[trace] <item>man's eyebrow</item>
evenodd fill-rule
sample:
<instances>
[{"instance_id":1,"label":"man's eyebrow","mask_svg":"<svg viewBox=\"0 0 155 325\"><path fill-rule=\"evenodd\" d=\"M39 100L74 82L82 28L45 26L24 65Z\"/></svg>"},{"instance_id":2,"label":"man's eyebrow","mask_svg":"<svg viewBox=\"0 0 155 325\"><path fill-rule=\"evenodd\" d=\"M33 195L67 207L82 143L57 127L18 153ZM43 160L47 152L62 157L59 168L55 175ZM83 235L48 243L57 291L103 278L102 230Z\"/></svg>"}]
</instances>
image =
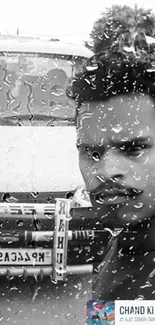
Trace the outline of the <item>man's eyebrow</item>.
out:
<instances>
[{"instance_id":1,"label":"man's eyebrow","mask_svg":"<svg viewBox=\"0 0 155 325\"><path fill-rule=\"evenodd\" d=\"M76 147L79 148L87 148L85 147L90 148L100 148L105 145L101 144L97 144L85 143L77 141L76 143Z\"/></svg>"},{"instance_id":2,"label":"man's eyebrow","mask_svg":"<svg viewBox=\"0 0 155 325\"><path fill-rule=\"evenodd\" d=\"M90 144L77 141L76 143L76 147L79 148L90 147Z\"/></svg>"},{"instance_id":3,"label":"man's eyebrow","mask_svg":"<svg viewBox=\"0 0 155 325\"><path fill-rule=\"evenodd\" d=\"M129 146L134 144L137 145L135 144L139 145L137 144L147 143L151 141L151 138L149 137L138 137L131 139L127 139L126 141L126 139L111 141L111 145L114 146L123 146L121 145ZM76 142L76 146L79 150L79 148L93 148L97 150L98 149L105 147L106 146L102 143L95 144L94 142L94 144L81 142L79 141Z\"/></svg>"},{"instance_id":4,"label":"man's eyebrow","mask_svg":"<svg viewBox=\"0 0 155 325\"><path fill-rule=\"evenodd\" d=\"M151 138L149 137L135 137L137 138L127 139L128 140L124 139L123 141L123 139L119 141L113 141L113 144L116 145L127 145L125 146L129 145L138 144L147 143L151 141Z\"/></svg>"}]
</instances>

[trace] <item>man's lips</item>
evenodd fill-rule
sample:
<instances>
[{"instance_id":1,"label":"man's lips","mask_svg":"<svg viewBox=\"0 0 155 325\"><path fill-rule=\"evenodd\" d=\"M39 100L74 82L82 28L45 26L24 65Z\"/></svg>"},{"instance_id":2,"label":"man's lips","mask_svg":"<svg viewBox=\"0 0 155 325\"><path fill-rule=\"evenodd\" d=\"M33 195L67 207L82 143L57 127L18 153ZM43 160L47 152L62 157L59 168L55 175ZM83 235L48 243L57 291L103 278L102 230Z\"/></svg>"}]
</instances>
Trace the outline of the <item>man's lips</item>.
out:
<instances>
[{"instance_id":1,"label":"man's lips","mask_svg":"<svg viewBox=\"0 0 155 325\"><path fill-rule=\"evenodd\" d=\"M103 186L101 191L101 189L98 191L93 191L95 192L91 193L91 197L97 202L102 203L106 202L107 203L109 199L109 203L112 203L112 201L117 203L118 200L118 202L123 201L127 199L134 199L138 196L143 193L143 191L138 189L130 188L122 188L118 187L108 188L103 188Z\"/></svg>"}]
</instances>

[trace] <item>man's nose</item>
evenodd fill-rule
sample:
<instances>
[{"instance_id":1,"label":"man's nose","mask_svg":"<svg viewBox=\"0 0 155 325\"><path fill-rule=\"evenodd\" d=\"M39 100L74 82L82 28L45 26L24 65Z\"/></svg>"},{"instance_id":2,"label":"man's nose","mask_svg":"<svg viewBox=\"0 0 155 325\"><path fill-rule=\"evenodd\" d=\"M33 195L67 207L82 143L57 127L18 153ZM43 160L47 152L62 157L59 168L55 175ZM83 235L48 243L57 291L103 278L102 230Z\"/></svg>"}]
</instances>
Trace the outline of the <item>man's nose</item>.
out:
<instances>
[{"instance_id":1,"label":"man's nose","mask_svg":"<svg viewBox=\"0 0 155 325\"><path fill-rule=\"evenodd\" d=\"M115 180L113 181L122 180L126 178L126 176L127 168L125 168L123 159L121 159L120 155L116 155L112 150L107 153L101 158L99 163L96 175L97 178L103 182L108 179Z\"/></svg>"}]
</instances>

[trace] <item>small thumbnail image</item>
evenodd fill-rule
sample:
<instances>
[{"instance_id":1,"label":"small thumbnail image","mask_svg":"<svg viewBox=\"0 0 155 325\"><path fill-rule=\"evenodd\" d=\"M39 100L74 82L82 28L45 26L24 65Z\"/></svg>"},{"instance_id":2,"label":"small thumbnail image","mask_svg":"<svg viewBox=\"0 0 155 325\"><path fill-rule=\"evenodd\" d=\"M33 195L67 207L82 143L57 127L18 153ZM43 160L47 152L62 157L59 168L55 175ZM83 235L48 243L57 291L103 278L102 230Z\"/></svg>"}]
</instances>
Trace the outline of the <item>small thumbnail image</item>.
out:
<instances>
[{"instance_id":1,"label":"small thumbnail image","mask_svg":"<svg viewBox=\"0 0 155 325\"><path fill-rule=\"evenodd\" d=\"M99 300L97 301L91 300L87 302L87 325L96 325L94 324L101 325L115 325L115 302L113 301L109 301Z\"/></svg>"}]
</instances>

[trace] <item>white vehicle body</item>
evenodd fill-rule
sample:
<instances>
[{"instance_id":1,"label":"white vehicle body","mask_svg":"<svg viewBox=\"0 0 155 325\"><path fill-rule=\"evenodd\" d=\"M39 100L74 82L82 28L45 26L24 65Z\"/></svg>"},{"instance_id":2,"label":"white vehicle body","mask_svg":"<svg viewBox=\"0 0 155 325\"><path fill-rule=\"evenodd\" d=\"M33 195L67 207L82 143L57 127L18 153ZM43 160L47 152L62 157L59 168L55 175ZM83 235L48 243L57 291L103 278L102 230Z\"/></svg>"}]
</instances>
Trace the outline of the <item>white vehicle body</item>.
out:
<instances>
[{"instance_id":1,"label":"white vehicle body","mask_svg":"<svg viewBox=\"0 0 155 325\"><path fill-rule=\"evenodd\" d=\"M67 274L79 274L92 273L93 265L88 263L93 261L101 237L103 242L103 232L93 230L96 224L88 194L83 187L84 183L78 167L78 152L76 148L75 109L75 103L66 97L66 87L68 80L81 70L82 65L93 53L86 48L60 42L5 40L0 40L0 159L0 224L1 228L0 241L0 276L12 277L17 276L23 277L34 276L43 279L44 275L51 276L54 281L66 281ZM80 244L84 247L82 253ZM88 246L92 241L92 245Z\"/></svg>"},{"instance_id":2,"label":"white vehicle body","mask_svg":"<svg viewBox=\"0 0 155 325\"><path fill-rule=\"evenodd\" d=\"M84 184L79 170L78 161L78 153L76 147L76 132L74 123L75 105L69 101L65 94L65 88L68 78L72 77L81 68L82 61L94 54L86 48L70 44L64 44L60 42L27 41L9 40L1 40L0 43L0 149L1 156L0 163L0 193L49 192L66 192L73 191L79 186Z\"/></svg>"}]
</instances>

